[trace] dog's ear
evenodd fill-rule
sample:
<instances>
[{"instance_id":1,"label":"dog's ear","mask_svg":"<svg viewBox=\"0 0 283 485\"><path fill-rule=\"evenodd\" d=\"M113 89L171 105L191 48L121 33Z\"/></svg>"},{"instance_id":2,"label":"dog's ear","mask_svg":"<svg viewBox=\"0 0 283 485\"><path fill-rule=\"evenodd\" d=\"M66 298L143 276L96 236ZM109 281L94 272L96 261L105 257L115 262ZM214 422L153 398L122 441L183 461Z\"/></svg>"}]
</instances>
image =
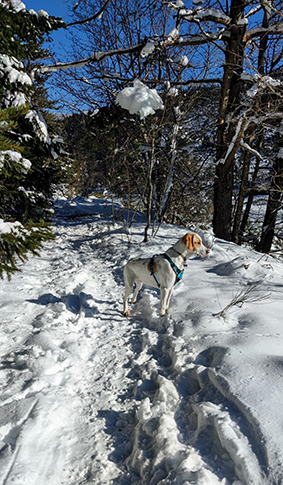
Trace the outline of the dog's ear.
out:
<instances>
[{"instance_id":1,"label":"dog's ear","mask_svg":"<svg viewBox=\"0 0 283 485\"><path fill-rule=\"evenodd\" d=\"M195 250L198 246L200 246L202 241L201 241L200 237L196 234L193 234L193 245Z\"/></svg>"},{"instance_id":2,"label":"dog's ear","mask_svg":"<svg viewBox=\"0 0 283 485\"><path fill-rule=\"evenodd\" d=\"M195 248L194 243L194 238L195 234L191 233L187 233L183 238L183 241L187 247L191 252L193 252Z\"/></svg>"}]
</instances>

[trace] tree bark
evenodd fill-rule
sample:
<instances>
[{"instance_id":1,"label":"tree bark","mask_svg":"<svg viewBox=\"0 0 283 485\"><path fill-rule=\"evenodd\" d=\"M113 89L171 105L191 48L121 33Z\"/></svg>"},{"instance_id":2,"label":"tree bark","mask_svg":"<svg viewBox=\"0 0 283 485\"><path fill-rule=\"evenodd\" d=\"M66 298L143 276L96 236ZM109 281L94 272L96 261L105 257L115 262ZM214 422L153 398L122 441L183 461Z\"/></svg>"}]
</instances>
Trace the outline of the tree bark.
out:
<instances>
[{"instance_id":1,"label":"tree bark","mask_svg":"<svg viewBox=\"0 0 283 485\"><path fill-rule=\"evenodd\" d=\"M242 173L241 184L238 196L237 207L235 215L233 229L232 238L233 242L238 244L240 240L239 236L241 219L246 191L248 180L249 171L251 154L246 150L244 156L243 168Z\"/></svg>"},{"instance_id":2,"label":"tree bark","mask_svg":"<svg viewBox=\"0 0 283 485\"><path fill-rule=\"evenodd\" d=\"M270 251L274 235L278 211L281 205L281 197L283 190L283 139L280 144L281 146L277 157L275 161L274 168L274 174L271 185L263 226L262 230L261 239L257 248L261 252L266 253Z\"/></svg>"},{"instance_id":3,"label":"tree bark","mask_svg":"<svg viewBox=\"0 0 283 485\"><path fill-rule=\"evenodd\" d=\"M216 159L217 161L215 182L214 183L214 210L213 225L215 236L231 241L232 209L233 180L234 160L230 158L223 163L229 147L235 133L235 127L231 129L225 134L227 127L227 115L232 112L238 104L241 85L240 79L243 68L243 56L244 48L243 39L245 27L237 24L238 21L243 18L244 13L245 1L232 0L231 5L230 16L232 20L230 32L230 37L228 38L225 50L225 62L219 109L217 139Z\"/></svg>"},{"instance_id":4,"label":"tree bark","mask_svg":"<svg viewBox=\"0 0 283 485\"><path fill-rule=\"evenodd\" d=\"M252 177L251 184L251 188L248 194L248 198L240 227L241 234L242 233L246 232L245 231L249 216L253 201L255 194L255 187L260 165L260 160L258 157L256 160L254 171ZM257 145L256 150L260 152L263 142L263 137L261 136L257 143Z\"/></svg>"},{"instance_id":5,"label":"tree bark","mask_svg":"<svg viewBox=\"0 0 283 485\"><path fill-rule=\"evenodd\" d=\"M144 242L148 242L148 231L150 227L152 214L152 210L153 190L153 184L152 175L154 163L154 159L155 141L154 136L152 139L151 146L150 157L147 151L145 154L146 159L147 158L149 157L148 164L149 162L148 171L148 190L147 211L147 224L145 228L144 235Z\"/></svg>"}]
</instances>

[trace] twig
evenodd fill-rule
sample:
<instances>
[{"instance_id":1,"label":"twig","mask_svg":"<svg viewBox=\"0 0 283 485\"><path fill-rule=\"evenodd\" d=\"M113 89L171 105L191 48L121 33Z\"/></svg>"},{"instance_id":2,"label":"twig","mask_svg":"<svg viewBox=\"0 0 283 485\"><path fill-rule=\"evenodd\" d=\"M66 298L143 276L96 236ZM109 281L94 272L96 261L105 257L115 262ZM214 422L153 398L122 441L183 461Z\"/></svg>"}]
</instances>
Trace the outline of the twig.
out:
<instances>
[{"instance_id":1,"label":"twig","mask_svg":"<svg viewBox=\"0 0 283 485\"><path fill-rule=\"evenodd\" d=\"M226 314L228 310L235 306L240 306L241 308L244 303L253 303L259 301L265 300L269 298L270 294L262 296L258 295L259 294L255 295L254 293L261 282L256 282L248 287L248 288L240 291L236 294L228 305L218 313L215 315L220 317L225 318Z\"/></svg>"}]
</instances>

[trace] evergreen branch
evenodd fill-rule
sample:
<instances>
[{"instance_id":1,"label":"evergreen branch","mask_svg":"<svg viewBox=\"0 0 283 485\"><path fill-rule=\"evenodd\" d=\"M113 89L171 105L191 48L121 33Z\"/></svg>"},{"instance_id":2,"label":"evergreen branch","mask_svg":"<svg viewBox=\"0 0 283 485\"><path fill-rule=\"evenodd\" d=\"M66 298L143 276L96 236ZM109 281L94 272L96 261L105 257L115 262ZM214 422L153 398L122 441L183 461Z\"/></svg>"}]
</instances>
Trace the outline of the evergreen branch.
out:
<instances>
[{"instance_id":1,"label":"evergreen branch","mask_svg":"<svg viewBox=\"0 0 283 485\"><path fill-rule=\"evenodd\" d=\"M50 240L55 238L50 225L41 221L40 223L36 224L32 222L24 226L20 224L8 232L0 233L0 278L3 278L5 273L10 281L11 275L17 271L20 271L18 264L19 262L23 262L28 259L29 253L35 256L40 256L39 250L43 248L43 242Z\"/></svg>"}]
</instances>

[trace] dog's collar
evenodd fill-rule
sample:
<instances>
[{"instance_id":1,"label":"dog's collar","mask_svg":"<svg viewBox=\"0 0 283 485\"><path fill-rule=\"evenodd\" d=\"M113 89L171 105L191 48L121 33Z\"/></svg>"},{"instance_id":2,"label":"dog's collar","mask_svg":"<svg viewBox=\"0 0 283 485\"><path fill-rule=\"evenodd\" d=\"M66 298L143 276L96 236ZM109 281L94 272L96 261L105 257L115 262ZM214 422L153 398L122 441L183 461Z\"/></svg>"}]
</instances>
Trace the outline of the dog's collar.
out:
<instances>
[{"instance_id":1,"label":"dog's collar","mask_svg":"<svg viewBox=\"0 0 283 485\"><path fill-rule=\"evenodd\" d=\"M177 254L183 258L184 262L186 262L187 258L184 256L182 256L184 255L175 249L174 248L170 248L177 253Z\"/></svg>"}]
</instances>

